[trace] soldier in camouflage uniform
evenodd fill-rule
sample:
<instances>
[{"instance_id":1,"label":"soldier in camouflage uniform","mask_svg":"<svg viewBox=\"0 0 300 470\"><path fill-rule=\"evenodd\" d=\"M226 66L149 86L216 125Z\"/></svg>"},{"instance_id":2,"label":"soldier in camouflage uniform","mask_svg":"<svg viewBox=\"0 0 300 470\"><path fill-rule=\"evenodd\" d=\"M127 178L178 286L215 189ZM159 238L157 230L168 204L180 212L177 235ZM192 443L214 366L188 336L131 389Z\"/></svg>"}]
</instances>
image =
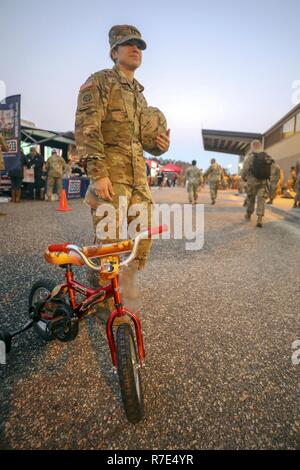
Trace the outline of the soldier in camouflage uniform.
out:
<instances>
[{"instance_id":1,"label":"soldier in camouflage uniform","mask_svg":"<svg viewBox=\"0 0 300 470\"><path fill-rule=\"evenodd\" d=\"M262 152L262 143L258 140L253 140L250 145L250 150L246 156L243 167L241 173L242 178L247 182L247 196L245 202L246 210L245 219L249 221L254 211L256 197L257 199L257 206L256 210L257 218L257 227L262 227L262 219L264 215L265 209L265 199L267 188L268 180L264 180L258 179L254 176L251 170L255 154ZM272 171L273 163L271 167L271 173Z\"/></svg>"},{"instance_id":2,"label":"soldier in camouflage uniform","mask_svg":"<svg viewBox=\"0 0 300 470\"><path fill-rule=\"evenodd\" d=\"M293 208L300 208L300 161L299 159L296 165L296 175L297 173L296 179L295 188L296 196L295 194L294 204Z\"/></svg>"},{"instance_id":3,"label":"soldier in camouflage uniform","mask_svg":"<svg viewBox=\"0 0 300 470\"><path fill-rule=\"evenodd\" d=\"M64 159L53 149L51 157L47 160L46 165L46 171L48 172L47 181L47 191L48 201L51 201L55 183L59 197L60 197L63 187L63 183L62 181L63 175L66 169L66 164Z\"/></svg>"},{"instance_id":4,"label":"soldier in camouflage uniform","mask_svg":"<svg viewBox=\"0 0 300 470\"><path fill-rule=\"evenodd\" d=\"M222 167L218 164L215 159L211 159L211 164L207 171L205 173L203 177L208 178L210 190L211 198L211 202L213 206L216 203L218 187L221 179L222 172Z\"/></svg>"},{"instance_id":5,"label":"soldier in camouflage uniform","mask_svg":"<svg viewBox=\"0 0 300 470\"><path fill-rule=\"evenodd\" d=\"M281 175L281 170L279 165L274 163L273 162L271 169L271 174L269 186L269 201L267 201L267 204L273 204L273 201L276 197L278 183L280 179Z\"/></svg>"},{"instance_id":6,"label":"soldier in camouflage uniform","mask_svg":"<svg viewBox=\"0 0 300 470\"><path fill-rule=\"evenodd\" d=\"M195 205L198 197L199 187L202 183L203 181L203 177L201 171L197 168L196 163L197 163L194 159L192 162L192 166L190 166L186 169L184 181L185 183L188 182L187 188L189 200L189 203L192 204L193 202Z\"/></svg>"},{"instance_id":7,"label":"soldier in camouflage uniform","mask_svg":"<svg viewBox=\"0 0 300 470\"><path fill-rule=\"evenodd\" d=\"M109 33L110 55L115 64L113 68L100 71L90 76L80 89L76 114L75 135L78 153L86 167L91 183L86 196L86 203L91 207L96 243L117 241L97 235L97 227L103 218L96 213L97 207L104 203L111 203L119 216L119 196L126 196L129 210L132 205L139 203L146 209L150 220L153 202L147 180L145 160L143 150L157 156L162 154L168 150L170 141L165 119L161 112L155 108L149 108L142 92L144 88L134 77L134 72L141 65L142 51L147 47L139 31L134 26L124 25L112 26ZM127 274L132 280L136 270L143 268L150 251L151 240L145 240L140 243L136 261L129 266ZM117 218L117 233L122 221Z\"/></svg>"},{"instance_id":8,"label":"soldier in camouflage uniform","mask_svg":"<svg viewBox=\"0 0 300 470\"><path fill-rule=\"evenodd\" d=\"M4 170L5 170L4 158L3 157L2 151L4 151L4 152L8 151L8 147L6 142L4 138L0 132L0 172ZM1 212L0 211L0 216L6 215L5 213ZM1 180L1 174L0 176L0 182Z\"/></svg>"}]
</instances>

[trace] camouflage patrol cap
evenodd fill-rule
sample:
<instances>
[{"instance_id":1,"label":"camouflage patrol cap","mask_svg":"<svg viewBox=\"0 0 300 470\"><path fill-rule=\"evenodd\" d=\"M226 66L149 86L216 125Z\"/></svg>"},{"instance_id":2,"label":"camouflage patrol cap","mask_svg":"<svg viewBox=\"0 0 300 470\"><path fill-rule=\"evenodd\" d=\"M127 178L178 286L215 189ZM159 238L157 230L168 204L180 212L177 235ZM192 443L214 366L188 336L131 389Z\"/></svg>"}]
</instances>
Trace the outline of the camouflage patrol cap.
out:
<instances>
[{"instance_id":1,"label":"camouflage patrol cap","mask_svg":"<svg viewBox=\"0 0 300 470\"><path fill-rule=\"evenodd\" d=\"M129 25L115 25L110 29L109 34L109 41L111 50L114 48L131 40L136 40L140 49L144 50L147 47L145 41L142 39L141 34L136 27Z\"/></svg>"},{"instance_id":2,"label":"camouflage patrol cap","mask_svg":"<svg viewBox=\"0 0 300 470\"><path fill-rule=\"evenodd\" d=\"M254 140L250 143L250 148L252 152L260 152L262 149L262 144L260 140L256 139Z\"/></svg>"},{"instance_id":3,"label":"camouflage patrol cap","mask_svg":"<svg viewBox=\"0 0 300 470\"><path fill-rule=\"evenodd\" d=\"M157 147L155 140L159 134L166 134L167 130L167 123L166 119L164 115L158 108L152 107L147 107L142 110L141 117L141 139L143 146L144 150L149 152L154 151Z\"/></svg>"}]
</instances>

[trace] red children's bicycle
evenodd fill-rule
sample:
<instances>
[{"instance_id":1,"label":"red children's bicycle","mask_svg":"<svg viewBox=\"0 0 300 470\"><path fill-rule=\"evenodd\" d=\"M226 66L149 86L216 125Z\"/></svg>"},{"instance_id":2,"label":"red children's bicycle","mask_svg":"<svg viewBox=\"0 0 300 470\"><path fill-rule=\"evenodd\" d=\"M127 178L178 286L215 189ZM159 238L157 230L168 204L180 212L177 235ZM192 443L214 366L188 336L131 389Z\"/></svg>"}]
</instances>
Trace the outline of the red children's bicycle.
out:
<instances>
[{"instance_id":1,"label":"red children's bicycle","mask_svg":"<svg viewBox=\"0 0 300 470\"><path fill-rule=\"evenodd\" d=\"M134 240L130 239L119 243L91 246L82 248L70 244L50 245L44 255L45 260L51 264L65 268L65 283L57 285L53 280L45 279L37 281L32 287L29 298L29 311L30 319L21 329L11 332L0 330L0 341L4 342L7 353L11 348L12 338L32 327L40 337L47 341L57 339L63 342L73 341L77 336L79 329L79 322L86 316L95 312L95 307L109 298L113 298L115 309L111 312L106 324L106 331L113 364L117 369L123 404L127 418L130 422L135 423L141 420L144 414L143 396L140 369L143 365L145 354L140 319L133 311L123 305L119 287L119 269L130 264L136 257L138 246L142 239L149 238L168 230L168 226L165 225L141 232ZM107 281L105 286L94 289L76 281L71 267L85 265L99 273L102 282ZM121 262L120 257L125 254L129 255ZM115 321L118 316L118 322Z\"/></svg>"}]
</instances>

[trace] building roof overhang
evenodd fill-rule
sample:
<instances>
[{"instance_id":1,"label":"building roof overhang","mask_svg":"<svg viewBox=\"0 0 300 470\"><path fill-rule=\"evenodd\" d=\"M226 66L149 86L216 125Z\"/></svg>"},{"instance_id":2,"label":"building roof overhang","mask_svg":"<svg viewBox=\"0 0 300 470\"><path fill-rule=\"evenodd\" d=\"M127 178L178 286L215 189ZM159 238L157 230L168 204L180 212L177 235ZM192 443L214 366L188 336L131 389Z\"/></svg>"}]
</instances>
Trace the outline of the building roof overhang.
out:
<instances>
[{"instance_id":1,"label":"building roof overhang","mask_svg":"<svg viewBox=\"0 0 300 470\"><path fill-rule=\"evenodd\" d=\"M36 144L49 144L54 142L58 144L71 145L75 145L75 138L74 133L70 131L68 132L64 132L52 131L43 129L39 129L35 127L26 126L22 125L21 127L22 141L27 143L31 145Z\"/></svg>"},{"instance_id":2,"label":"building roof overhang","mask_svg":"<svg viewBox=\"0 0 300 470\"><path fill-rule=\"evenodd\" d=\"M250 143L255 139L262 140L262 134L255 133L237 132L217 130L213 130L203 129L202 132L203 143L204 149L208 151L224 153L236 155L245 155L248 151Z\"/></svg>"}]
</instances>

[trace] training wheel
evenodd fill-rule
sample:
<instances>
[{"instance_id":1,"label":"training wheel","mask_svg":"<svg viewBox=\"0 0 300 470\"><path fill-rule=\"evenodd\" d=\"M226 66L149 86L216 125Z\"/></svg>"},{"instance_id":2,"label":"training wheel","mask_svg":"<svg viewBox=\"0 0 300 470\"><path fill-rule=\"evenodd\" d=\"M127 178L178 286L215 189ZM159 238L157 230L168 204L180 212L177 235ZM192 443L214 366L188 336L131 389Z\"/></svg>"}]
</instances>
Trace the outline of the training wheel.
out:
<instances>
[{"instance_id":1,"label":"training wheel","mask_svg":"<svg viewBox=\"0 0 300 470\"><path fill-rule=\"evenodd\" d=\"M9 353L11 349L12 336L11 335L7 330L3 329L1 329L0 332L0 341L2 341L5 343L6 353Z\"/></svg>"}]
</instances>

